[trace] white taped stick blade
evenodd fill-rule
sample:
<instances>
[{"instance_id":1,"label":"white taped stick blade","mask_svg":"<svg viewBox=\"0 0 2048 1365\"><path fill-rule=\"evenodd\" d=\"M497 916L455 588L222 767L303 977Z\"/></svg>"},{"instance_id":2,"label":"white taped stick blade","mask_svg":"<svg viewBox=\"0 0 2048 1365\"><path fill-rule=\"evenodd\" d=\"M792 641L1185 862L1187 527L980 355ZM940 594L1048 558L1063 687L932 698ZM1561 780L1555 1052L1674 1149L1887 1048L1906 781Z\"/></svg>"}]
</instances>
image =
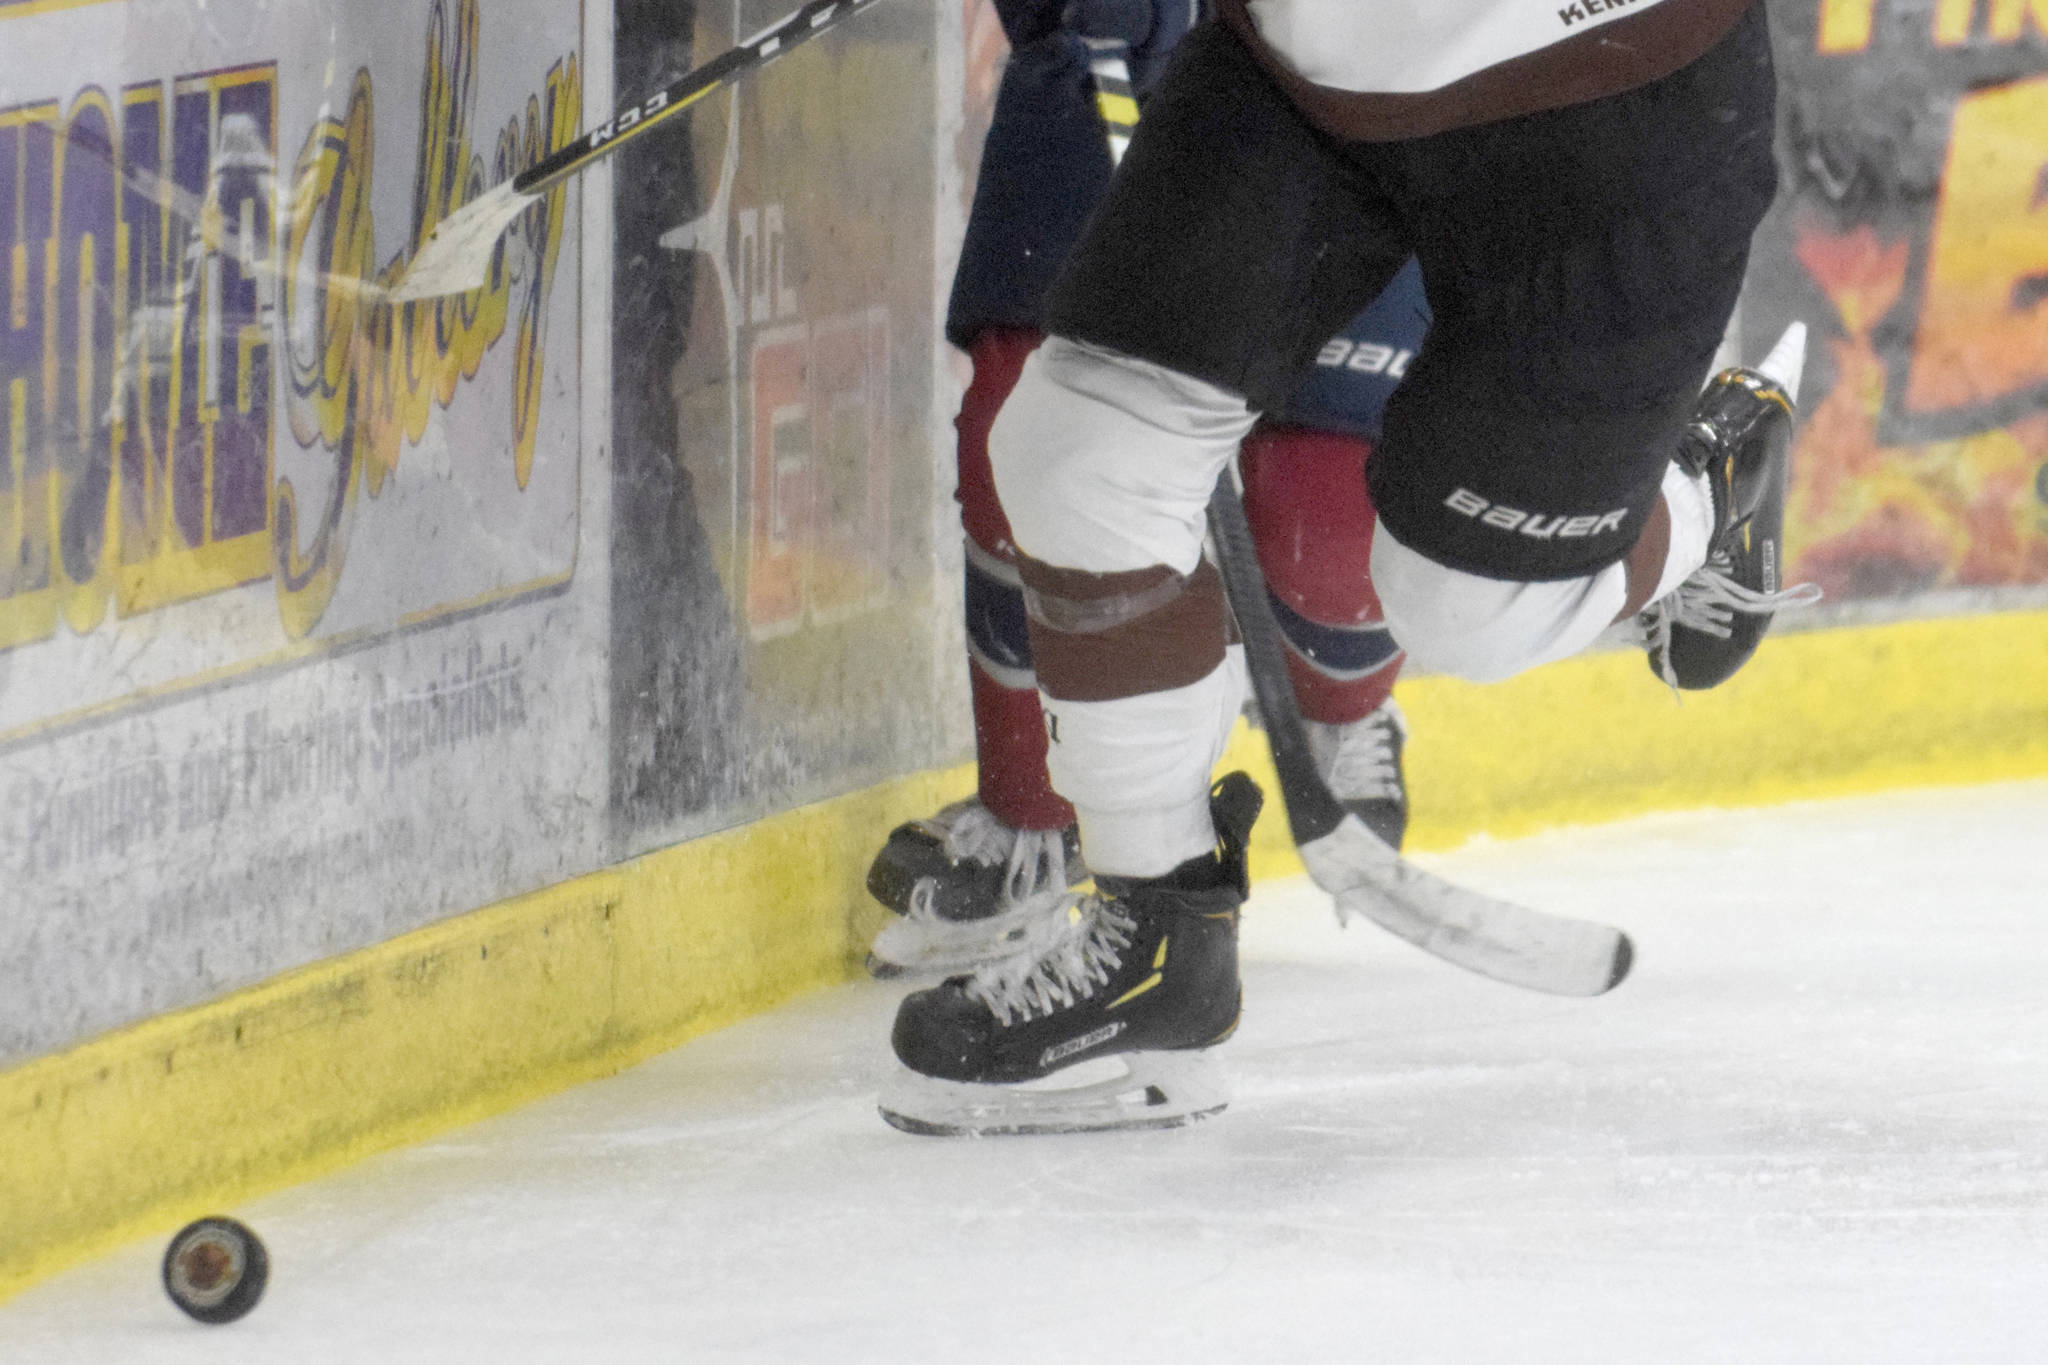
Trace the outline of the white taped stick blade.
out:
<instances>
[{"instance_id":1,"label":"white taped stick blade","mask_svg":"<svg viewBox=\"0 0 2048 1365\"><path fill-rule=\"evenodd\" d=\"M1550 994L1581 997L1605 994L1624 979L1633 963L1633 946L1625 934L1609 925L1541 912L1456 885L1404 859L1351 814L1335 830L1298 848L1313 880L1335 898L1340 919L1354 912L1435 956L1493 979Z\"/></svg>"},{"instance_id":2,"label":"white taped stick blade","mask_svg":"<svg viewBox=\"0 0 2048 1365\"><path fill-rule=\"evenodd\" d=\"M388 296L395 303L461 293L481 287L485 282L498 239L539 196L520 191L507 180L460 207L436 225Z\"/></svg>"},{"instance_id":3,"label":"white taped stick blade","mask_svg":"<svg viewBox=\"0 0 2048 1365\"><path fill-rule=\"evenodd\" d=\"M1219 1060L1207 1051L1131 1052L1084 1062L1037 1081L1007 1085L944 1081L900 1068L878 1098L879 1112L893 1128L920 1135L988 1137L1179 1127L1222 1111L1230 1095Z\"/></svg>"}]
</instances>

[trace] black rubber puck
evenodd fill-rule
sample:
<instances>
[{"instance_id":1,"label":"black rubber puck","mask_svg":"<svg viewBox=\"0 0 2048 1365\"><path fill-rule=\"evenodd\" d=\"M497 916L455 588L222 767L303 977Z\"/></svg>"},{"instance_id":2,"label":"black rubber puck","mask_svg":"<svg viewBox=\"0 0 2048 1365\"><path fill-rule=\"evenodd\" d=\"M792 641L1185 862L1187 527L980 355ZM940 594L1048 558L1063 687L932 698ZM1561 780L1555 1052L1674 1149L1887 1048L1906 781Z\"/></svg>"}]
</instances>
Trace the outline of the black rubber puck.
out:
<instances>
[{"instance_id":1,"label":"black rubber puck","mask_svg":"<svg viewBox=\"0 0 2048 1365\"><path fill-rule=\"evenodd\" d=\"M192 1318L207 1324L222 1324L240 1319L258 1303L267 1285L268 1259L264 1245L248 1227L228 1217L208 1217L195 1221L179 1231L168 1246L162 1265L162 1283L171 1300Z\"/></svg>"}]
</instances>

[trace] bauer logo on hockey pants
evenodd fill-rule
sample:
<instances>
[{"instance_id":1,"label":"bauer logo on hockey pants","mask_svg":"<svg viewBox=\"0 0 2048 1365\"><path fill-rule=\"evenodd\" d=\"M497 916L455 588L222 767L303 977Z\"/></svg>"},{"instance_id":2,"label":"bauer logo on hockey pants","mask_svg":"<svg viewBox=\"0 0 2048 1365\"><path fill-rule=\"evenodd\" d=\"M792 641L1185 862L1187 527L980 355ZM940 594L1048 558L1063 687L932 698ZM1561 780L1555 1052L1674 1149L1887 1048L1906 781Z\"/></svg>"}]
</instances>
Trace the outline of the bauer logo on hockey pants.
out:
<instances>
[{"instance_id":1,"label":"bauer logo on hockey pants","mask_svg":"<svg viewBox=\"0 0 2048 1365\"><path fill-rule=\"evenodd\" d=\"M1105 1026L1065 1042L1046 1049L1040 1059L1040 1067L1049 1068L1071 1057L1111 1040L1124 1030L1125 1024L1120 1021Z\"/></svg>"},{"instance_id":2,"label":"bauer logo on hockey pants","mask_svg":"<svg viewBox=\"0 0 2048 1365\"><path fill-rule=\"evenodd\" d=\"M1587 538L1619 530L1629 509L1619 508L1602 514L1556 515L1547 516L1495 503L1460 486L1445 498L1443 505L1468 518L1476 519L1480 524L1542 540Z\"/></svg>"}]
</instances>

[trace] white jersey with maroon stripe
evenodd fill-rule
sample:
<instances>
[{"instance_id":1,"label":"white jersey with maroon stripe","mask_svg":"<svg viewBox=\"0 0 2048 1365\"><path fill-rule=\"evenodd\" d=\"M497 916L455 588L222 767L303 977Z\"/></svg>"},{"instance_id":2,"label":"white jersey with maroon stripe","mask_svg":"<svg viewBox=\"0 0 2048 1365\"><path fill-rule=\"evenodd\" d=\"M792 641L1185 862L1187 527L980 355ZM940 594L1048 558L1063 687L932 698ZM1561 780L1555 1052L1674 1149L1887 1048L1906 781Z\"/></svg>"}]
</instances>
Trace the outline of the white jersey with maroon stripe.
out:
<instances>
[{"instance_id":1,"label":"white jersey with maroon stripe","mask_svg":"<svg viewBox=\"0 0 2048 1365\"><path fill-rule=\"evenodd\" d=\"M1434 91L1489 68L1542 49L1622 17L1645 11L1668 0L1248 0L1247 11L1265 44L1300 77L1327 89L1363 93L1407 94Z\"/></svg>"}]
</instances>

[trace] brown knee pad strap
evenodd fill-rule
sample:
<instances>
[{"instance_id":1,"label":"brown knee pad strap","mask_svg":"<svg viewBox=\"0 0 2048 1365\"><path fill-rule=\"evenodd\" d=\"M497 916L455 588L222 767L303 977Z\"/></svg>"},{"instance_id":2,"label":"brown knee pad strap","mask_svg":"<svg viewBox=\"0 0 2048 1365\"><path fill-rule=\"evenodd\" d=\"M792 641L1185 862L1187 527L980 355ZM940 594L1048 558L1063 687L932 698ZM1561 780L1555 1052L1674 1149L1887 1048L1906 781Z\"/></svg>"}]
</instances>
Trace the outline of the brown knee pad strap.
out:
<instances>
[{"instance_id":1,"label":"brown knee pad strap","mask_svg":"<svg viewBox=\"0 0 2048 1365\"><path fill-rule=\"evenodd\" d=\"M1205 560L1185 579L1164 565L1135 571L1103 574L1056 568L1025 557L1018 564L1025 586L1032 652L1040 688L1047 696L1070 701L1106 701L1187 687L1210 675L1223 662L1228 627L1222 580L1215 567Z\"/></svg>"}]
</instances>

